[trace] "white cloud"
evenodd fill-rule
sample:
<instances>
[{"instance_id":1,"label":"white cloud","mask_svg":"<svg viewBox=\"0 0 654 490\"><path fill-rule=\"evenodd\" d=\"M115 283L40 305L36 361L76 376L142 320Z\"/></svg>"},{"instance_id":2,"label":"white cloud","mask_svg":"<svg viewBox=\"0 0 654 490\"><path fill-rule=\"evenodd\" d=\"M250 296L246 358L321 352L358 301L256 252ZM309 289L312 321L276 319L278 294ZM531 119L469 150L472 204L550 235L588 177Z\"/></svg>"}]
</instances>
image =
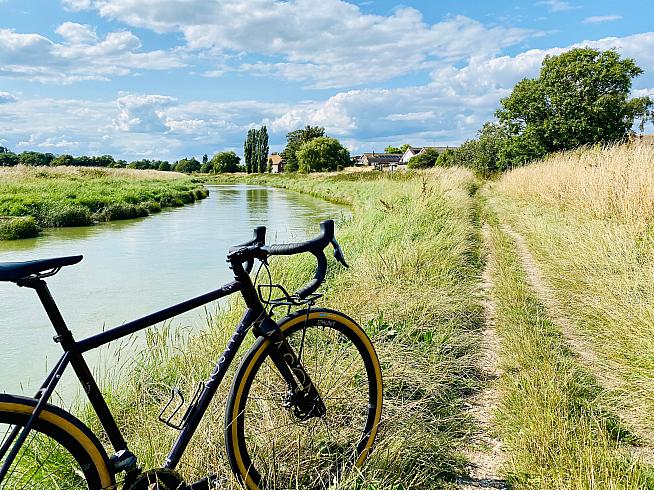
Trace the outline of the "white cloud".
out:
<instances>
[{"instance_id":1,"label":"white cloud","mask_svg":"<svg viewBox=\"0 0 654 490\"><path fill-rule=\"evenodd\" d=\"M584 19L581 23L588 24L596 24L614 21L624 18L620 15L606 15L604 16L591 16Z\"/></svg>"},{"instance_id":2,"label":"white cloud","mask_svg":"<svg viewBox=\"0 0 654 490\"><path fill-rule=\"evenodd\" d=\"M569 2L562 0L544 0L536 3L539 5L544 5L548 6L551 12L561 12L571 10L579 7L572 6Z\"/></svg>"},{"instance_id":3,"label":"white cloud","mask_svg":"<svg viewBox=\"0 0 654 490\"><path fill-rule=\"evenodd\" d=\"M62 36L66 41L72 44L76 44L95 43L97 40L97 36L93 29L88 25L84 25L72 22L66 22L57 27L55 32Z\"/></svg>"},{"instance_id":4,"label":"white cloud","mask_svg":"<svg viewBox=\"0 0 654 490\"><path fill-rule=\"evenodd\" d=\"M0 92L0 104L14 102L17 100L15 96L8 92Z\"/></svg>"},{"instance_id":5,"label":"white cloud","mask_svg":"<svg viewBox=\"0 0 654 490\"><path fill-rule=\"evenodd\" d=\"M63 3L64 8L70 11L79 11L91 8L92 5L91 0L62 0L62 5Z\"/></svg>"},{"instance_id":6,"label":"white cloud","mask_svg":"<svg viewBox=\"0 0 654 490\"><path fill-rule=\"evenodd\" d=\"M255 53L266 57L255 63L242 63L232 60L232 68L263 76L270 76L309 83L318 88L347 86L372 80L381 81L424 68L437 60L462 60L474 54L492 56L503 48L520 42L536 32L524 29L507 27L488 27L466 16L450 16L435 24L427 24L419 11L408 7L396 8L390 16L375 15L362 12L359 6L340 0L292 0L284 2L275 0L171 0L164 2L153 0L93 0L92 5L103 16L160 32L182 32L189 48L213 55L221 62L225 53ZM206 68L205 76L219 76L226 68L221 64Z\"/></svg>"},{"instance_id":7,"label":"white cloud","mask_svg":"<svg viewBox=\"0 0 654 490\"><path fill-rule=\"evenodd\" d=\"M172 97L159 95L140 95L130 94L121 97L116 100L117 105L119 109L119 113L114 122L116 128L122 131L137 132L149 132L164 131L168 128L164 123L164 108L176 103L176 99Z\"/></svg>"},{"instance_id":8,"label":"white cloud","mask_svg":"<svg viewBox=\"0 0 654 490\"><path fill-rule=\"evenodd\" d=\"M128 75L145 69L158 70L182 67L186 65L179 54L162 50L142 51L140 39L129 31L110 32L103 38L98 38L90 26L67 22L58 27L56 32L65 39L63 43L56 43L38 34L30 34L18 33L12 29L0 29L0 77L17 78L46 83L69 83L82 80L107 80L116 75Z\"/></svg>"},{"instance_id":9,"label":"white cloud","mask_svg":"<svg viewBox=\"0 0 654 490\"><path fill-rule=\"evenodd\" d=\"M539 50L529 50L513 56L473 57L460 67L442 63L432 68L430 81L424 84L390 89L376 88L342 91L324 99L308 100L293 104L245 100L227 102L177 100L165 94L119 94L114 100L102 101L67 99L26 99L23 95L2 106L0 113L0 134L9 142L2 146L16 147L18 142L25 142L21 148L49 148L51 152L107 153L126 158L160 158L172 160L185 156L202 154L234 147L240 148L247 129L266 123L271 135L271 147L277 151L283 146L285 133L308 124L325 126L328 134L338 137L354 151L381 150L388 144L412 143L417 145L456 144L474 135L484 121L491 119L501 97L507 96L520 78L537 76L543 57L563 52L572 46ZM639 81L633 96L653 95L654 79L654 31L621 38L609 38L581 42L573 46L591 46L601 50L615 48L624 56L634 57L637 63L648 71ZM108 42L117 48L134 42L128 34Z\"/></svg>"}]
</instances>

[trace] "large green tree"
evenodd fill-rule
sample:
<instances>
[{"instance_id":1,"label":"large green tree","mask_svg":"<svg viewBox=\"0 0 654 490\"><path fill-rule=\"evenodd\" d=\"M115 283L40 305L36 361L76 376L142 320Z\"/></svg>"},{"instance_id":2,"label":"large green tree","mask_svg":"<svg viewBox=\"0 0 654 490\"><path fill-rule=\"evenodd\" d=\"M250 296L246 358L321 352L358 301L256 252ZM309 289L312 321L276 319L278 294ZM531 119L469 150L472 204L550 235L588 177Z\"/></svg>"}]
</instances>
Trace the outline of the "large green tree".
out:
<instances>
[{"instance_id":1,"label":"large green tree","mask_svg":"<svg viewBox=\"0 0 654 490\"><path fill-rule=\"evenodd\" d=\"M629 98L633 79L643 72L630 57L623 59L614 50L600 51L588 48L577 48L555 56L546 56L543 62L539 77L534 79L524 79L515 86L510 96L501 100L502 108L495 113L507 133L520 139L509 141L513 148L505 155L517 160L512 164L519 164L543 153L571 149L587 144L619 141L630 133L636 120L645 121L650 115L652 101L647 97Z\"/></svg>"},{"instance_id":2,"label":"large green tree","mask_svg":"<svg viewBox=\"0 0 654 490\"><path fill-rule=\"evenodd\" d=\"M227 152L220 152L215 154L209 162L212 168L212 172L217 173L229 173L238 172L242 170L240 163L240 158L232 151Z\"/></svg>"},{"instance_id":3,"label":"large green tree","mask_svg":"<svg viewBox=\"0 0 654 490\"><path fill-rule=\"evenodd\" d=\"M194 156L190 159L185 158L178 161L174 168L174 170L178 172L189 173L199 172L201 167L200 163Z\"/></svg>"},{"instance_id":4,"label":"large green tree","mask_svg":"<svg viewBox=\"0 0 654 490\"><path fill-rule=\"evenodd\" d=\"M298 171L304 173L326 171L334 171L341 167L349 166L350 156L348 150L342 146L340 142L334 138L324 137L319 137L303 144L296 154L298 162Z\"/></svg>"},{"instance_id":5,"label":"large green tree","mask_svg":"<svg viewBox=\"0 0 654 490\"><path fill-rule=\"evenodd\" d=\"M312 126L308 125L304 128L287 133L287 143L285 148L282 153L282 156L285 162L285 172L291 172L298 171L299 167L297 153L304 144L316 138L324 137L325 133L325 128L317 126Z\"/></svg>"}]
</instances>

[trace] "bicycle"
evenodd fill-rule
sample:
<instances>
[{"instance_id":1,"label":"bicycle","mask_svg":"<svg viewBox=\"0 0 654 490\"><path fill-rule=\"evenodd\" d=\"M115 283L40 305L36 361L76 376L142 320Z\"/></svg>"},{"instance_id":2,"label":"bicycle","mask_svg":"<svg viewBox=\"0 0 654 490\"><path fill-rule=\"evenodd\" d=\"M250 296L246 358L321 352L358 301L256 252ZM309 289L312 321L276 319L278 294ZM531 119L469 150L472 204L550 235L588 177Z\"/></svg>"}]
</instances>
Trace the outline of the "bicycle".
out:
<instances>
[{"instance_id":1,"label":"bicycle","mask_svg":"<svg viewBox=\"0 0 654 490\"><path fill-rule=\"evenodd\" d=\"M348 468L361 467L371 450L380 423L382 407L382 375L375 349L363 329L352 318L335 310L314 307L328 268L324 249L332 243L336 260L347 268L343 253L334 236L334 221L322 221L319 236L305 242L265 246L266 227L257 227L252 240L230 249L226 257L235 279L218 289L76 342L43 280L82 260L82 255L24 262L0 263L0 281L9 281L35 290L55 330L54 341L61 344L64 352L33 398L0 393L0 488L67 488L118 489L117 476L121 475L123 490L180 489L196 490L212 488L219 483L218 475L209 475L187 484L175 470L246 335L251 329L256 339L237 367L226 402L224 434L229 464L240 483L248 489L275 488L326 488ZM180 431L161 468L142 472L136 456L131 452L82 354L202 305L235 293L241 294L247 308L208 379L201 384L179 420L185 400L175 391L159 415L159 420ZM68 365L73 368L114 452L110 457L96 434L71 413L47 403ZM270 256L311 253L318 262L314 278L292 296L280 284L273 284L267 262ZM250 276L255 260L268 270L269 284L256 285ZM277 322L273 318L275 308L287 308L286 316ZM281 296L272 299L272 291L281 290ZM339 373L335 381L324 373Z\"/></svg>"}]
</instances>

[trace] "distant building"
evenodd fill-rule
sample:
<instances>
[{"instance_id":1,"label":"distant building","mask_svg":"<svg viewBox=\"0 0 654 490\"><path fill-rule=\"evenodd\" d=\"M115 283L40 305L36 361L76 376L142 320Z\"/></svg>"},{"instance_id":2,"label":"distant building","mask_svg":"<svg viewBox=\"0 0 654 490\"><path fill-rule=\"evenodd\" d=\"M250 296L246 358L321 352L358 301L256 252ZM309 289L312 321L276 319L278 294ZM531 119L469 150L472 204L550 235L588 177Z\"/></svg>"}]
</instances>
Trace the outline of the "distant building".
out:
<instances>
[{"instance_id":1,"label":"distant building","mask_svg":"<svg viewBox=\"0 0 654 490\"><path fill-rule=\"evenodd\" d=\"M408 164L409 160L413 157L418 155L429 149L434 149L440 154L444 152L445 150L450 149L455 149L456 147L445 146L445 147L440 146L438 147L413 147L409 146L402 156L400 160L400 165L404 165Z\"/></svg>"},{"instance_id":2,"label":"distant building","mask_svg":"<svg viewBox=\"0 0 654 490\"><path fill-rule=\"evenodd\" d=\"M377 153L373 152L371 153L363 153L359 159L357 164L361 166L371 166L376 169L382 169L391 165L397 165L399 162L402 156L401 154L397 154Z\"/></svg>"},{"instance_id":3,"label":"distant building","mask_svg":"<svg viewBox=\"0 0 654 490\"><path fill-rule=\"evenodd\" d=\"M283 173L284 171L285 162L282 156L277 153L272 153L268 158L268 163L271 168L271 173Z\"/></svg>"}]
</instances>

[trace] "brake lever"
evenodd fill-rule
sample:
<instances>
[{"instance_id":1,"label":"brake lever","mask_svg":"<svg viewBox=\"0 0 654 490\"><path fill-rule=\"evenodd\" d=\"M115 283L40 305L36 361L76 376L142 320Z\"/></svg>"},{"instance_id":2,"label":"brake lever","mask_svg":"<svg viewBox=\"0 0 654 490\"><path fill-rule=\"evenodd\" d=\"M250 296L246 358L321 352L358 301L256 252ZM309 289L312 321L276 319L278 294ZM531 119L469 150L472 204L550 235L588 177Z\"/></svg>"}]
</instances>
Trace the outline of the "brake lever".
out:
<instances>
[{"instance_id":1,"label":"brake lever","mask_svg":"<svg viewBox=\"0 0 654 490\"><path fill-rule=\"evenodd\" d=\"M346 263L343 252L340 246L335 238L331 240L331 242L334 248L334 256L336 260L344 266L344 267L349 268L349 265Z\"/></svg>"}]
</instances>

